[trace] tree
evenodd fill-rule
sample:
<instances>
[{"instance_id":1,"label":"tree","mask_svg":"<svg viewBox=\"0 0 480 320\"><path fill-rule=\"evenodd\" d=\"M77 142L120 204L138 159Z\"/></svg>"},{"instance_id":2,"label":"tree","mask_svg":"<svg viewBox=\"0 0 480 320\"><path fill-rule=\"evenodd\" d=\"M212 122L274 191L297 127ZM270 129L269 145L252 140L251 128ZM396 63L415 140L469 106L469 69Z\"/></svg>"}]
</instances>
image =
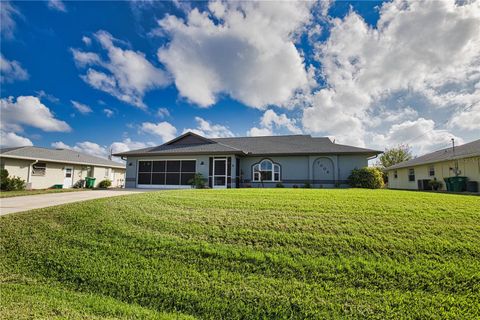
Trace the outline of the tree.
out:
<instances>
[{"instance_id":1,"label":"tree","mask_svg":"<svg viewBox=\"0 0 480 320\"><path fill-rule=\"evenodd\" d=\"M381 168L387 168L396 164L406 161L411 160L413 157L410 147L402 144L392 148L386 149L384 153L380 156L378 164Z\"/></svg>"}]
</instances>

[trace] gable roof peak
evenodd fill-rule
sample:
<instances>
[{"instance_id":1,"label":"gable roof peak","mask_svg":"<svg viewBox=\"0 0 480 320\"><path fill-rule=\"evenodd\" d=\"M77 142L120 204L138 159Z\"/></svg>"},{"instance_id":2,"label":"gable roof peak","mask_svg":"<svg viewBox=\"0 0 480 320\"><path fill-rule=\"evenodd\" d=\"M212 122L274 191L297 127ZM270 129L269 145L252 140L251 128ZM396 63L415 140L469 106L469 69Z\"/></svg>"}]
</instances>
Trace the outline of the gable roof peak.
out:
<instances>
[{"instance_id":1,"label":"gable roof peak","mask_svg":"<svg viewBox=\"0 0 480 320\"><path fill-rule=\"evenodd\" d=\"M187 139L189 140L187 141L191 143L184 143L185 144L196 144L215 143L217 142L207 138L193 132L189 131L188 131L177 137L163 144L165 146L167 145L178 144L183 140ZM188 139L190 137L194 139Z\"/></svg>"}]
</instances>

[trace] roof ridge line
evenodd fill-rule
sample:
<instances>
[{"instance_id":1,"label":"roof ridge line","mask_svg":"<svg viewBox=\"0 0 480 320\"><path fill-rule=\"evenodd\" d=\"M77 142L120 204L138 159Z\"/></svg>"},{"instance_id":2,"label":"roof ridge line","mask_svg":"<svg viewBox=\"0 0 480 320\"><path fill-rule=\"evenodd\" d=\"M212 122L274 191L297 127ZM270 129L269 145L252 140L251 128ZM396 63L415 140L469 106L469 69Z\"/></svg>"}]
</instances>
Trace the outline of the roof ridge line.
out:
<instances>
[{"instance_id":1,"label":"roof ridge line","mask_svg":"<svg viewBox=\"0 0 480 320\"><path fill-rule=\"evenodd\" d=\"M245 153L245 151L241 149L239 149L229 145L216 141L215 142L215 143L220 144L220 145L228 147L232 149L240 151L244 153Z\"/></svg>"}]
</instances>

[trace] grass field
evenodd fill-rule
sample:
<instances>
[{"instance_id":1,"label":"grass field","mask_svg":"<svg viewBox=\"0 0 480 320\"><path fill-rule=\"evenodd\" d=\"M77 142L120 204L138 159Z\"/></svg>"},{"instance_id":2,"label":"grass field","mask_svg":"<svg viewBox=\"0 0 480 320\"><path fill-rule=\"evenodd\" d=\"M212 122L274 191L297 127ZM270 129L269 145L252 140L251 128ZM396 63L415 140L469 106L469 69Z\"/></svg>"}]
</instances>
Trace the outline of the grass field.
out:
<instances>
[{"instance_id":1,"label":"grass field","mask_svg":"<svg viewBox=\"0 0 480 320\"><path fill-rule=\"evenodd\" d=\"M174 319L191 317L205 319L290 319L355 318L398 319L403 318L476 319L480 317L480 197L386 190L241 189L237 190L192 190L155 192L95 200L0 217L0 318L147 318Z\"/></svg>"},{"instance_id":2,"label":"grass field","mask_svg":"<svg viewBox=\"0 0 480 320\"><path fill-rule=\"evenodd\" d=\"M70 188L66 189L41 189L29 190L7 191L0 191L0 198L14 197L30 195L34 195L52 193L74 192L91 190L89 189L79 189Z\"/></svg>"}]
</instances>

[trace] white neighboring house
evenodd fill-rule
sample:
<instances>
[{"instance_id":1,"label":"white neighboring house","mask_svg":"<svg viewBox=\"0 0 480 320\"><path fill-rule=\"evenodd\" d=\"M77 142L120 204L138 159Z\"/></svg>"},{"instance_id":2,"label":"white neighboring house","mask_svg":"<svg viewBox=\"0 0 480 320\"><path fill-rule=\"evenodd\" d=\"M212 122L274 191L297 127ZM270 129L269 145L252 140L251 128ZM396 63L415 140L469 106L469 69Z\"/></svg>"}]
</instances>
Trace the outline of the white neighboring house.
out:
<instances>
[{"instance_id":1,"label":"white neighboring house","mask_svg":"<svg viewBox=\"0 0 480 320\"><path fill-rule=\"evenodd\" d=\"M419 190L432 189L425 183L431 180L435 179L443 183L441 190L446 190L444 179L458 175L467 177L468 181L480 183L480 139L469 143L436 151L386 168L388 175L388 188L393 189L406 189Z\"/></svg>"},{"instance_id":2,"label":"white neighboring house","mask_svg":"<svg viewBox=\"0 0 480 320\"><path fill-rule=\"evenodd\" d=\"M112 180L112 187L123 187L125 180L125 165L120 163L71 150L65 149L53 149L30 146L24 147L4 148L0 149L0 168L8 170L10 176L16 176L26 181L28 189L44 189L53 187L55 185L63 185L63 188L71 188L80 180L90 177L96 178L95 186L101 181L107 179Z\"/></svg>"}]
</instances>

